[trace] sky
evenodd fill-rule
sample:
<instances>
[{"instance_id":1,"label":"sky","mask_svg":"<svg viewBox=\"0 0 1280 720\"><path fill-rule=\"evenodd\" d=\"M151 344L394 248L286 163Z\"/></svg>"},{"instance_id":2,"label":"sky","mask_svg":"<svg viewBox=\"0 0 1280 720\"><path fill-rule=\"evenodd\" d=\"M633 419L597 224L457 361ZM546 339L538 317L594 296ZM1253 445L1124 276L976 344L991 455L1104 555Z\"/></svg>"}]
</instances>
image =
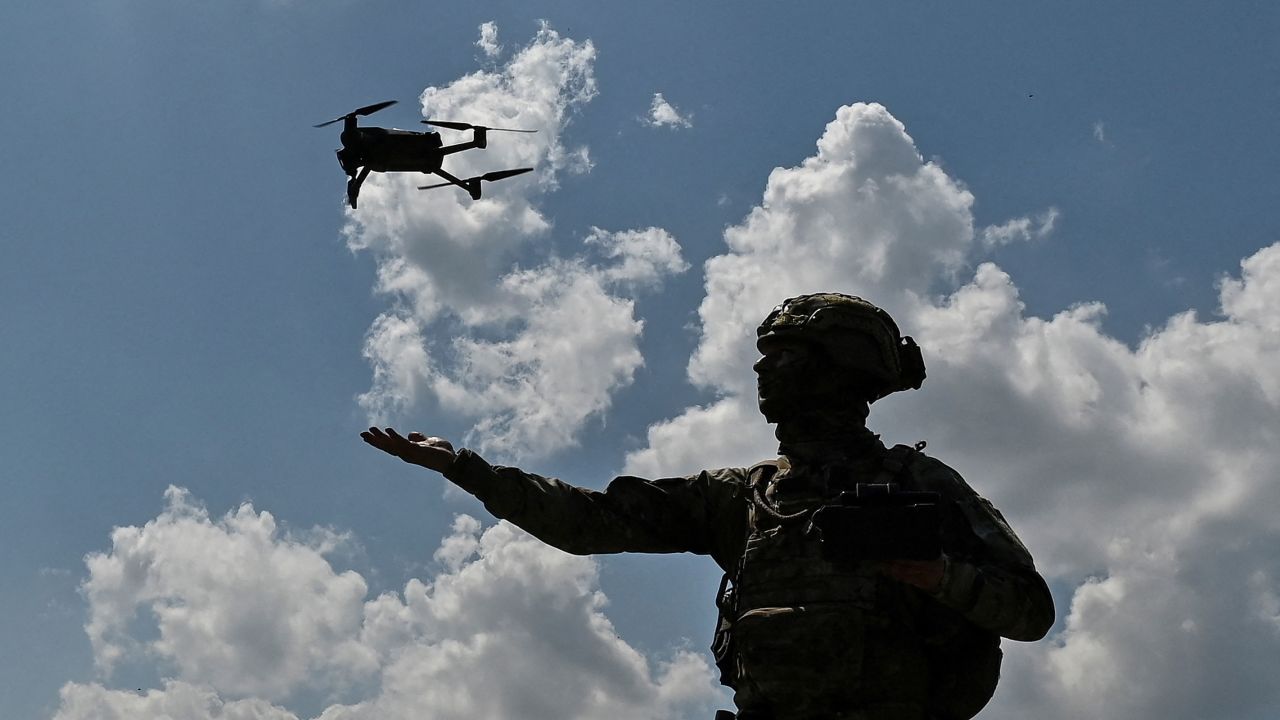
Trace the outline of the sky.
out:
<instances>
[{"instance_id":1,"label":"sky","mask_svg":"<svg viewBox=\"0 0 1280 720\"><path fill-rule=\"evenodd\" d=\"M1059 620L1045 641L1006 644L1002 682L982 718L1275 718L1280 702L1273 675L1280 648L1280 368L1279 122L1280 12L1273 3L676 3L500 2L450 6L382 0L247 0L219 3L86 0L6 4L0 11L0 130L8 172L0 182L0 481L0 696L5 718L239 720L706 718L730 704L709 661L717 569L694 555L574 557L541 545L438 477L367 448L357 434L372 422L444 436L489 458L599 490L616 474L680 475L771 458L777 445L754 405L752 330L775 303L801 292L852 292L884 306L921 345L930 377L921 389L876 402L869 423L889 444L920 441L1004 512L1052 587ZM424 117L539 131L490 135L490 147L449 157L455 176L530 165L534 172L487 186L480 202L452 188L419 192L422 175L372 175L354 212L345 206L336 127L311 127L359 106L399 100L363 123L414 129Z\"/></svg>"}]
</instances>

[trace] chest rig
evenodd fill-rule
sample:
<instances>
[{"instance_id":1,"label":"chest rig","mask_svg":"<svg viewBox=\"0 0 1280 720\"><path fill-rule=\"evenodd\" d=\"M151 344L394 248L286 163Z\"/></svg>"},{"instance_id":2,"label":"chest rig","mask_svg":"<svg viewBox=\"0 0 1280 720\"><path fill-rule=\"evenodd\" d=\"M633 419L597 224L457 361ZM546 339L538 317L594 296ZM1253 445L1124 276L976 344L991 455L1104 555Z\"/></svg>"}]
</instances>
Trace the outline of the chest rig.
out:
<instances>
[{"instance_id":1,"label":"chest rig","mask_svg":"<svg viewBox=\"0 0 1280 720\"><path fill-rule=\"evenodd\" d=\"M897 496L918 451L906 445L840 463L815 467L791 467L784 458L759 464L749 470L749 510L745 547L734 573L725 575L718 595L719 623L712 649L724 684L734 687L739 708L812 705L814 713L830 708L918 702L922 713L930 682L928 653L913 620L922 597L877 572L875 560L832 556L831 547L848 538L833 538L848 518L829 515L866 488ZM931 523L935 536L931 558L937 556L936 516ZM819 527L824 513L828 513L829 527Z\"/></svg>"},{"instance_id":2,"label":"chest rig","mask_svg":"<svg viewBox=\"0 0 1280 720\"><path fill-rule=\"evenodd\" d=\"M860 485L899 499L931 501L916 491L910 470L920 448L900 445L848 464L817 468L791 468L784 459L759 464L749 470L749 511L745 548L734 572L724 576L717 599L719 621L712 648L723 684L734 688L737 707L769 717L783 710L796 717L848 717L968 720L990 700L998 680L1001 657L998 635L981 629L925 594L880 575L874 559L861 560L824 550L824 543L840 545L859 534L847 527L867 518L856 513L831 515L829 527L820 527L823 512L840 507ZM915 547L906 547L927 534L924 526L952 524L951 542L955 542L955 521L944 520L952 510L947 499L934 496L936 514L897 515L894 522L917 524L889 541L885 557L937 557L939 539L931 536Z\"/></svg>"}]
</instances>

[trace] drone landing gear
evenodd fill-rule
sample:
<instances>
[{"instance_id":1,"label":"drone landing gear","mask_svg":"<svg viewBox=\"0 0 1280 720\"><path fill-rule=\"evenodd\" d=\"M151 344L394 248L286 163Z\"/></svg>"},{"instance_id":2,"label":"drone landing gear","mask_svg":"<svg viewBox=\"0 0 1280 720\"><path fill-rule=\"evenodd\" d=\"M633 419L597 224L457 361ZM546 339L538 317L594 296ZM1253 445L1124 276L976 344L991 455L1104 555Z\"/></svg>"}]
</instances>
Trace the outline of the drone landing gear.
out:
<instances>
[{"instance_id":1,"label":"drone landing gear","mask_svg":"<svg viewBox=\"0 0 1280 720\"><path fill-rule=\"evenodd\" d=\"M347 183L347 195L349 206L354 210L357 206L357 200L360 188L370 171L369 167L365 167L356 175L350 178Z\"/></svg>"}]
</instances>

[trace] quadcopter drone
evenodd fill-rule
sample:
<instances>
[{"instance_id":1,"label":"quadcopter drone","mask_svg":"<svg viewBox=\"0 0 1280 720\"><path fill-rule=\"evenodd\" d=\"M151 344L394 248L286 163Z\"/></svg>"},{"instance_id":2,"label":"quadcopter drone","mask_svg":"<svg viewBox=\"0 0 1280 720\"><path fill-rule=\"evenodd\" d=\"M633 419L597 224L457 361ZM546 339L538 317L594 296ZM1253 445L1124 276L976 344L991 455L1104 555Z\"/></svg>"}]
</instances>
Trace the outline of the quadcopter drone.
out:
<instances>
[{"instance_id":1,"label":"quadcopter drone","mask_svg":"<svg viewBox=\"0 0 1280 720\"><path fill-rule=\"evenodd\" d=\"M360 187L370 172L418 172L437 175L447 182L418 187L428 189L454 185L466 190L473 200L481 199L481 182L492 182L531 171L529 167L496 171L465 179L458 178L442 169L443 158L447 155L474 148L486 148L488 131L532 133L537 130L486 127L467 123L436 120L422 120L423 124L456 130L472 130L472 141L445 146L439 133L431 131L420 132L376 127L359 127L356 118L377 112L397 103L393 99L363 107L329 121L313 126L320 128L340 121L344 123L340 139L343 147L335 152L344 172L348 175L347 196L350 207L356 208Z\"/></svg>"}]
</instances>

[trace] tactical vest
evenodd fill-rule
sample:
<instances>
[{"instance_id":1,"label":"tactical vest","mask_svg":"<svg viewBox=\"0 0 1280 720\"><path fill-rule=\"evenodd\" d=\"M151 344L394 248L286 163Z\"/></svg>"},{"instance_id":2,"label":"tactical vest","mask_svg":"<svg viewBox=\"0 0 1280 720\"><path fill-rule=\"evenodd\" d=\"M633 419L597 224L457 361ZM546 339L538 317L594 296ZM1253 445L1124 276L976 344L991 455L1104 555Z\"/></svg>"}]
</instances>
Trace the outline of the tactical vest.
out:
<instances>
[{"instance_id":1,"label":"tactical vest","mask_svg":"<svg viewBox=\"0 0 1280 720\"><path fill-rule=\"evenodd\" d=\"M995 690L1001 658L998 635L978 628L922 592L881 575L872 563L831 561L810 525L814 512L857 483L912 483L908 467L916 455L916 449L901 445L861 465L822 469L822 478L797 476L770 460L750 470L750 501L746 546L733 575L725 574L717 601L720 617L712 649L723 683L733 688L740 709L801 716L808 713L833 717L838 710L857 710L853 717L969 720L986 704Z\"/></svg>"}]
</instances>

